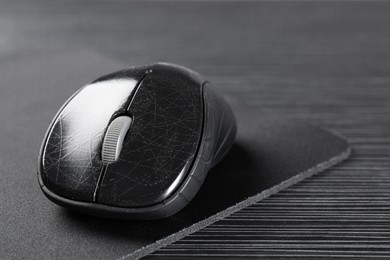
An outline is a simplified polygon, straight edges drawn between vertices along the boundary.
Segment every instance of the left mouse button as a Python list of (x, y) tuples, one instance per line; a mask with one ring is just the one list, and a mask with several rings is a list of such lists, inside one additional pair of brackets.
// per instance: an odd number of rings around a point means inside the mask
[(56, 116), (48, 131), (47, 135), (44, 140), (42, 151), (39, 163), (40, 174), (42, 178), (42, 183), (52, 192), (59, 196), (69, 199), (79, 201), (89, 202), (93, 201), (94, 192), (98, 183), (100, 174), (104, 165), (101, 159), (101, 150), (105, 132), (114, 114), (122, 113), (127, 108), (129, 99), (136, 88), (137, 84), (135, 80), (123, 77), (103, 80), (89, 84), (84, 87), (68, 100)]
[(131, 117), (127, 116), (121, 116), (114, 119), (109, 126), (106, 132), (102, 146), (102, 161), (107, 164), (112, 163), (118, 160), (120, 153), (122, 149), (124, 139), (130, 127), (132, 121)]

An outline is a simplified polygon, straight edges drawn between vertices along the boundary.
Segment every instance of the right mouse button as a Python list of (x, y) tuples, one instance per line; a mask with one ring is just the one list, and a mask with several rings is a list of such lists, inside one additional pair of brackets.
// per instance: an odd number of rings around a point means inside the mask
[(145, 77), (130, 105), (129, 112), (132, 116), (133, 122), (125, 140), (118, 161), (108, 165), (100, 186), (98, 193), (97, 201), (102, 204), (123, 207), (143, 207), (159, 203), (166, 199), (175, 192), (188, 174), (197, 152), (202, 132), (203, 112), (203, 105), (201, 93), (201, 82), (191, 77), (186, 73), (177, 68), (159, 65), (159, 67), (154, 67), (152, 72)]

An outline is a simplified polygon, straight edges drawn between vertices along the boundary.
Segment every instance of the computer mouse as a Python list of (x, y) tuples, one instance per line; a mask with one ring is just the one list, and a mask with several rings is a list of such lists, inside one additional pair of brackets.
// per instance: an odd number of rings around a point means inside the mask
[(205, 180), (207, 174), (224, 156), (233, 144), (236, 132), (236, 122), (232, 111), (222, 96), (221, 97), (203, 76), (185, 67), (166, 63), (157, 63), (149, 65), (133, 67), (103, 76), (81, 88), (61, 107), (48, 128), (39, 153), (38, 178), (42, 190), (46, 197), (57, 204), (72, 210), (103, 217), (129, 219), (154, 219), (168, 217), (178, 212), (192, 200)]

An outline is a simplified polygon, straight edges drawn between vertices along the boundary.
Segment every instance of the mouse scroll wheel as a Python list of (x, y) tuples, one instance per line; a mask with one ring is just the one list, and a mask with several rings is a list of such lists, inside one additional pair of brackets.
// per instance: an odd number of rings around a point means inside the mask
[(132, 121), (131, 117), (127, 116), (121, 116), (114, 119), (109, 126), (106, 132), (103, 143), (102, 148), (102, 161), (105, 163), (112, 163), (117, 161), (119, 157), (120, 153), (122, 149), (123, 142), (128, 131)]

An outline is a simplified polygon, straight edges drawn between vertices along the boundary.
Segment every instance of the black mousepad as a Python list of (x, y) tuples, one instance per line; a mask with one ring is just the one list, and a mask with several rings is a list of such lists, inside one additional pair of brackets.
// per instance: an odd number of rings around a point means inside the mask
[(139, 257), (195, 231), (305, 178), (329, 167), (346, 158), (349, 153), (348, 145), (343, 139), (323, 129), (311, 126), (304, 123), (277, 117), (270, 117), (242, 105), (239, 100), (229, 98), (238, 121), (238, 136), (235, 144), (224, 160), (209, 173), (203, 186), (193, 201), (183, 210), (170, 218), (156, 221), (125, 221), (97, 218), (68, 211), (52, 203), (45, 198), (38, 185), (36, 173), (38, 150), (45, 132), (53, 116), (69, 96), (84, 84), (108, 72), (122, 69), (124, 65), (88, 51), (72, 52), (65, 51), (61, 53), (33, 54), (22, 57), (10, 57), (0, 63), (0, 119), (1, 123), (0, 138), (0, 149), (1, 175), (0, 186), (1, 209), (0, 220), (0, 259), (14, 258), (45, 259), (51, 258), (84, 259), (126, 258)]

